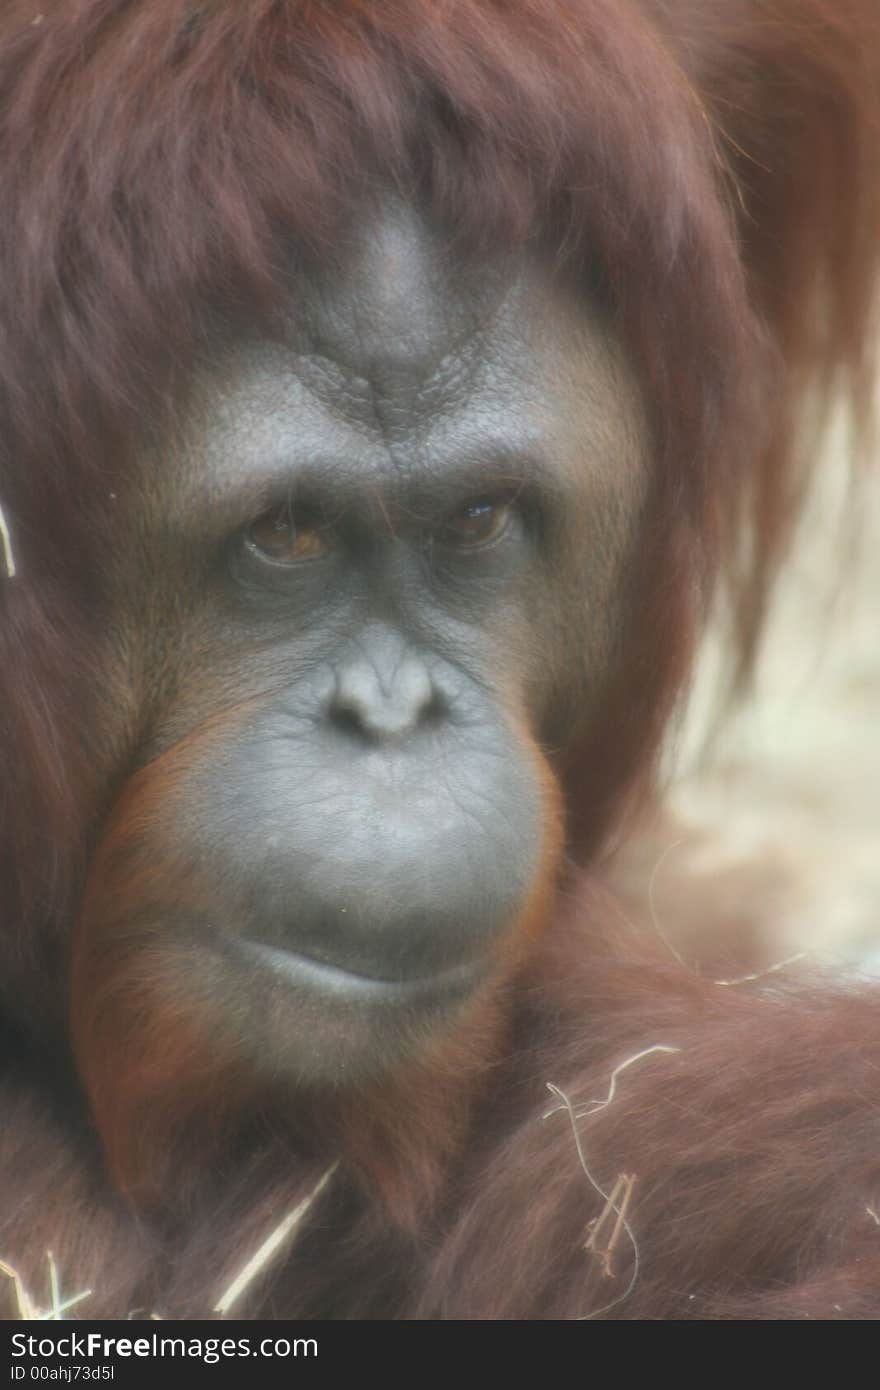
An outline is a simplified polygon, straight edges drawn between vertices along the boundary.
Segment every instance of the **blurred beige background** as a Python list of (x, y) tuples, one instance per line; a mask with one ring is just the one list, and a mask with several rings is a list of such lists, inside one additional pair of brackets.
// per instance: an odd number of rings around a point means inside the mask
[(853, 507), (843, 428), (830, 430), (825, 461), (778, 594), (758, 671), (754, 698), (706, 741), (716, 703), (720, 634), (712, 631), (683, 727), (671, 760), (671, 786), (663, 816), (627, 849), (623, 873), (636, 885), (630, 897), (633, 913), (667, 938), (686, 960), (711, 970), (760, 968), (802, 951), (831, 968), (856, 966), (880, 974), (880, 466), (860, 482)]

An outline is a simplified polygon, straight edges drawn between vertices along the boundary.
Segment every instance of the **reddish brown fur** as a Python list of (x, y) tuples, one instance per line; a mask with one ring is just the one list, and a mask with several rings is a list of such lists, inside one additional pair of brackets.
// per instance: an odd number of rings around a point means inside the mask
[[(150, 1026), (162, 1049), (134, 1061), (117, 1002), (144, 984), (107, 968), (126, 946), (87, 938), (79, 951), (80, 993), (111, 1001), (103, 1033), (75, 1022), (81, 1066), (93, 1077), (131, 1062), (127, 1142), (178, 1163), (166, 1217), (145, 1225), (110, 1188), (64, 1042), (68, 938), (81, 909), (90, 852), (153, 710), (136, 706), (107, 648), (99, 596), (102, 555), (140, 446), (172, 426), (189, 372), (224, 305), (225, 321), (271, 319), (291, 236), (320, 260), (374, 178), (428, 193), (439, 221), (466, 246), (516, 245), (538, 234), (588, 282), (599, 266), (650, 408), (656, 458), (651, 517), (634, 589), (639, 599), (613, 688), (562, 770), (572, 852), (587, 865), (651, 773), (659, 740), (688, 671), (700, 615), (719, 569), (731, 577), (746, 664), (800, 491), (805, 453), (798, 437), (805, 391), (844, 386), (864, 405), (880, 219), (880, 19), (875, 0), (352, 0), (342, 3), (57, 0), (40, 5), (8, 0), (0, 20), (0, 173), (6, 229), (0, 246), (0, 499), (14, 538), (19, 575), (0, 586), (0, 908), (4, 938), (1, 1018), (8, 1018), (0, 1162), (0, 1251), (39, 1289), (46, 1248), (54, 1250), (68, 1289), (94, 1288), (87, 1312), (205, 1313), (237, 1268), (336, 1155), (344, 1160), (313, 1222), (245, 1306), (248, 1315), (588, 1317), (626, 1292), (633, 1249), (624, 1241), (613, 1281), (582, 1245), (603, 1204), (584, 1176), (565, 1114), (543, 1119), (552, 1082), (578, 1104), (606, 1095), (614, 1067), (646, 1047), (668, 1045), (622, 1074), (615, 1102), (579, 1124), (588, 1167), (606, 1193), (621, 1173), (636, 1174), (631, 1222), (641, 1255), (638, 1277), (615, 1317), (869, 1316), (880, 1310), (880, 1166), (874, 1098), (880, 1035), (875, 994), (729, 990), (688, 975), (628, 931), (588, 877), (560, 876), (554, 831), (529, 915), (549, 926), (525, 966), (511, 962), (457, 1034), (379, 1093), (344, 1099), (254, 1094), (232, 1065), (206, 1058), (197, 1009), (157, 1012)], [(138, 1159), (122, 1156), (124, 1122), (97, 1105), (116, 1166), (137, 1186)], [(138, 814), (167, 815), (166, 791), (154, 766)], [(123, 838), (131, 788), (114, 813)], [(153, 1130), (143, 1098), (161, 1096)], [(174, 884), (184, 906), (199, 886)]]

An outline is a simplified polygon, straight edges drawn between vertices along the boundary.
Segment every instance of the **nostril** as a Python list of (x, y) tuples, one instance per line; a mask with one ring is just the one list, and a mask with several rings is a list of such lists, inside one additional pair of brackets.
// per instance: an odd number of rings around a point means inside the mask
[(335, 728), (346, 734), (362, 737), (365, 732), (361, 718), (358, 712), (353, 708), (334, 700), (329, 712), (329, 720)]
[(449, 703), (445, 696), (436, 690), (432, 690), (431, 697), (421, 714), (422, 723), (433, 726), (446, 720), (450, 712)]

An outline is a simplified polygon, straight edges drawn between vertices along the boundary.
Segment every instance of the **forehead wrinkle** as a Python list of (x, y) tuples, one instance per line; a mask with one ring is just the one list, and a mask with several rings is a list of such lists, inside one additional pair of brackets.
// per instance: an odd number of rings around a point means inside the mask
[(451, 255), (440, 233), (413, 209), (387, 197), (374, 217), (367, 217), (333, 259), (319, 268), (295, 267), (289, 281), (291, 306), (286, 341), (301, 358), (319, 392), (332, 386), (362, 420), (369, 414), (381, 435), (393, 435), (404, 417), (434, 410), (467, 389), (468, 376), (483, 353), (485, 339), (518, 278), (518, 264), (506, 259), (461, 259)]
[(447, 322), (438, 322), (433, 330), (424, 334), (382, 333), (382, 324), (372, 319), (366, 323), (362, 306), (355, 300), (345, 334), (328, 330), (326, 321), (311, 317), (294, 328), (291, 340), (298, 375), (326, 408), (344, 415), (359, 426), (370, 430), (391, 450), (400, 445), (409, 445), (424, 422), (463, 405), (474, 389), (490, 324), (476, 317), (450, 335)]
[(421, 426), (428, 420), (441, 417), (453, 409), (461, 409), (473, 393), (479, 373), (481, 358), (478, 344), (474, 343), (464, 352), (457, 348), (426, 367), (421, 375), (412, 373), (404, 380), (399, 373), (384, 377), (376, 373), (367, 374), (348, 368), (332, 357), (321, 351), (296, 351), (291, 359), (291, 367), (297, 378), (324, 409), (375, 436), (391, 450), (400, 445), (410, 445), (422, 432)]

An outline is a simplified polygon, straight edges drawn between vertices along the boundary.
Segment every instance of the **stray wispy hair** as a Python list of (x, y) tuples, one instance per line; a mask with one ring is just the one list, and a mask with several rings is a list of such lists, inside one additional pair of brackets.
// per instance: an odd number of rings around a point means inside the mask
[(4, 567), (8, 578), (13, 578), (16, 573), (16, 568), (10, 532), (2, 507), (0, 505), (0, 549), (2, 553)]

